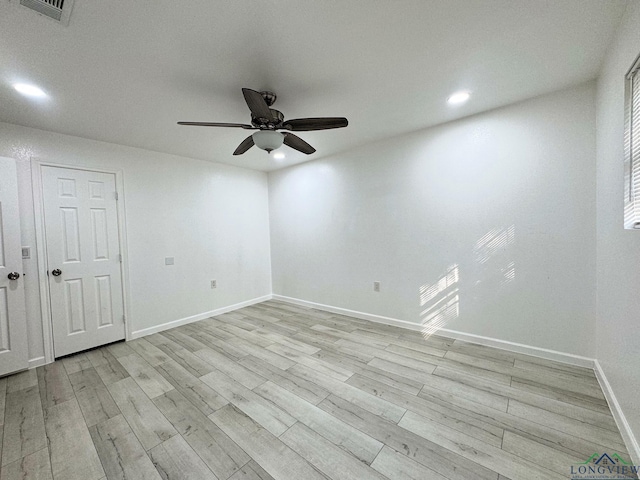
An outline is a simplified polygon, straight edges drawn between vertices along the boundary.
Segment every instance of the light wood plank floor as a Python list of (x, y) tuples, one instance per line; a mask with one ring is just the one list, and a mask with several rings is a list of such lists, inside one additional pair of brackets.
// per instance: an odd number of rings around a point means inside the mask
[(595, 453), (617, 453), (629, 462), (629, 457), (593, 371), (436, 336), (425, 338), (419, 333), (274, 301), (270, 301), (133, 341), (115, 344), (59, 360), (53, 364), (0, 379), (1, 480), (28, 479), (80, 480), (121, 479), (209, 479), (230, 480), (301, 479), (482, 479), (491, 480), (568, 479), (571, 466), (586, 461)]

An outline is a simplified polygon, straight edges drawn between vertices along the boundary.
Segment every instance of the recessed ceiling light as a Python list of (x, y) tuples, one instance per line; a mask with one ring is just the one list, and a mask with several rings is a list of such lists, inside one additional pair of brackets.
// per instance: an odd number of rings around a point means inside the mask
[(47, 96), (45, 92), (37, 86), (28, 84), (21, 83), (17, 83), (12, 85), (18, 92), (26, 96), (36, 98), (43, 98)]
[(285, 154), (281, 152), (278, 152), (273, 155), (274, 159), (279, 160), (283, 160), (285, 158)]
[(458, 105), (463, 103), (467, 101), (470, 97), (471, 93), (468, 91), (460, 91), (451, 95), (447, 100), (448, 103), (452, 105)]

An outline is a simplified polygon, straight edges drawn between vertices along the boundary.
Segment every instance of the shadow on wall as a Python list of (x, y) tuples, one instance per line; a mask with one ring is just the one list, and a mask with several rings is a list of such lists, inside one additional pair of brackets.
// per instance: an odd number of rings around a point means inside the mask
[(515, 240), (515, 225), (504, 227), (498, 227), (491, 229), (476, 241), (472, 249), (472, 259), (466, 267), (456, 263), (449, 266), (444, 273), (433, 283), (424, 284), (419, 289), (420, 315), (421, 333), (426, 340), (454, 320), (460, 316), (461, 285), (466, 285), (465, 294), (469, 297), (467, 303), (470, 311), (482, 307), (481, 303), (503, 294), (506, 286), (515, 280), (516, 274), (515, 262), (512, 257)]

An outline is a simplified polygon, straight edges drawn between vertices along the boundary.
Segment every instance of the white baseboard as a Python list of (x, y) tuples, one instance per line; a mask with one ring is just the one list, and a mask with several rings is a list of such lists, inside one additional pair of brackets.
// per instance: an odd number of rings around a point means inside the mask
[(369, 320), (374, 322), (403, 328), (416, 331), (420, 331), (421, 327), (419, 324), (383, 316), (357, 311), (347, 309), (308, 301), (290, 297), (274, 294), (273, 299), (301, 306), (308, 307), (361, 319)]
[(29, 359), (28, 364), (28, 369), (32, 369), (46, 364), (45, 358), (46, 357), (42, 356), (41, 357), (37, 357), (32, 359)]
[(272, 299), (272, 295), (270, 294), (231, 305), (223, 307), (210, 311), (187, 317), (168, 322), (162, 324), (132, 332), (131, 339), (135, 339), (163, 331), (183, 325), (202, 320), (214, 316), (229, 312)]
[[(449, 338), (456, 339), (509, 351), (537, 357), (586, 368), (594, 368), (594, 359), (538, 347), (487, 337), (446, 329), (439, 329), (437, 335)], [(398, 319), (326, 305), (290, 297), (274, 294), (272, 299), (299, 305), (314, 308), (344, 315), (408, 329), (421, 332), (423, 327), (419, 324)]]
[(622, 436), (632, 461), (633, 465), (640, 465), (640, 445), (635, 437), (615, 395), (598, 360), (595, 360), (595, 374), (602, 389), (619, 430)]
[(581, 367), (592, 369), (594, 368), (595, 359), (553, 350), (498, 339), (491, 337), (487, 337), (443, 328), (438, 331), (438, 335), (461, 340), (471, 343), (478, 344), (508, 351), (536, 357)]

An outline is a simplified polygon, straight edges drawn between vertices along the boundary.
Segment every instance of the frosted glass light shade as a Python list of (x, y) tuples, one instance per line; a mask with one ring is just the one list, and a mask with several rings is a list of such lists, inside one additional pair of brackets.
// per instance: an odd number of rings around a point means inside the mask
[(278, 132), (270, 130), (262, 130), (255, 132), (252, 136), (255, 145), (259, 148), (270, 152), (282, 146), (284, 138), (284, 135)]

